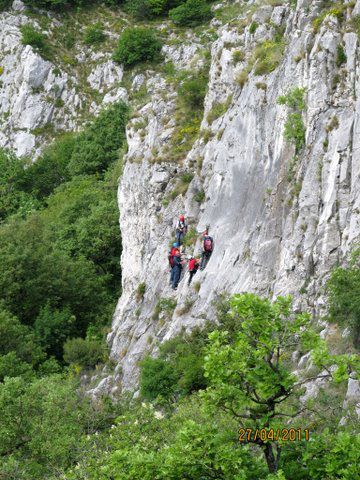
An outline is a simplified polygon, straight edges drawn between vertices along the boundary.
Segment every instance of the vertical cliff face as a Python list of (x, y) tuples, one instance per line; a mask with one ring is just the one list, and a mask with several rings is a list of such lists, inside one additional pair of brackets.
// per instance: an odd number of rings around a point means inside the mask
[[(297, 5), (258, 6), (254, 3), (234, 21), (224, 25), (216, 19), (212, 23), (218, 38), (212, 42), (209, 81), (200, 136), (182, 161), (172, 161), (168, 146), (176, 128), (173, 118), (176, 102), (176, 90), (159, 74), (134, 77), (133, 88), (146, 88), (151, 97), (129, 124), (127, 133), (129, 146), (118, 194), (123, 248), (121, 263), (123, 272), (123, 291), (116, 310), (109, 339), (112, 357), (118, 362), (115, 381), (121, 381), (124, 388), (132, 388), (137, 380), (138, 362), (147, 351), (154, 351), (155, 343), (170, 337), (183, 327), (189, 328), (215, 317), (213, 301), (223, 292), (253, 291), (271, 296), (293, 294), (296, 306), (320, 313), (324, 306), (324, 286), (328, 273), (337, 262), (343, 262), (359, 235), (359, 177), (360, 89), (358, 36), (351, 26), (353, 18), (360, 13), (360, 2), (345, 8), (340, 15), (330, 11), (321, 21), (314, 22), (321, 14), (321, 2), (298, 0)], [(186, 277), (175, 293), (170, 289), (167, 256), (169, 244), (174, 235), (174, 224), (178, 213), (184, 213), (199, 233), (208, 225), (215, 240), (215, 249), (206, 270), (195, 275), (196, 286), (187, 287)], [(278, 103), (278, 98), (297, 87), (304, 88), (304, 106), (302, 116), (305, 128), (305, 144), (296, 155), (294, 146), (284, 139), (284, 130), (291, 108)], [(177, 68), (196, 69), (201, 63), (202, 47), (189, 38), (180, 45), (165, 48), (166, 57), (173, 59)], [(260, 56), (256, 50), (266, 39), (269, 46), (280, 43), (278, 65), (272, 72), (256, 71)], [(178, 303), (173, 313), (154, 312), (158, 299), (171, 297)], [(171, 195), (184, 172), (194, 175), (185, 194)], [(139, 294), (138, 284), (145, 284), (145, 295)], [(194, 248), (196, 253), (200, 252), (199, 239)], [(235, 63), (237, 49), (242, 51)]]

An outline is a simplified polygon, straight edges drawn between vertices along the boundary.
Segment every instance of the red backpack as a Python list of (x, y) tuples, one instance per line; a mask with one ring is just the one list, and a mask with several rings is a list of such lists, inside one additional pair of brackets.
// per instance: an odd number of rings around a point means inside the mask
[(211, 252), (213, 247), (213, 242), (211, 237), (205, 237), (204, 242), (204, 250), (207, 252)]
[(195, 258), (191, 258), (189, 262), (189, 271), (191, 271), (195, 270), (196, 264), (196, 260)]

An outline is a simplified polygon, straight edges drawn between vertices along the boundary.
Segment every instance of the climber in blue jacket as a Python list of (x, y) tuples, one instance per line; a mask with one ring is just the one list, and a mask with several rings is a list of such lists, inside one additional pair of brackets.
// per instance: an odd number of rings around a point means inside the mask
[(172, 287), (175, 291), (176, 290), (180, 280), (182, 269), (182, 263), (180, 251), (177, 251), (174, 257), (173, 257), (172, 278)]

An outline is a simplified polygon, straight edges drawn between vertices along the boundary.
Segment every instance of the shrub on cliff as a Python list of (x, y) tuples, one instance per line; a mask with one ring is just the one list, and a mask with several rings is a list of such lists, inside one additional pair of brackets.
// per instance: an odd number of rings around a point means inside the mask
[(98, 363), (103, 361), (105, 357), (105, 352), (102, 344), (95, 340), (91, 340), (79, 338), (75, 338), (67, 341), (64, 345), (64, 359), (67, 363), (79, 366), (85, 368), (92, 368)]
[(135, 27), (137, 28), (128, 28), (122, 33), (117, 47), (113, 55), (113, 59), (117, 62), (124, 64), (126, 66), (131, 66), (137, 63), (148, 61), (153, 61), (160, 58), (160, 53), (162, 45), (160, 41), (157, 37), (154, 30), (149, 28)]
[(195, 26), (207, 21), (213, 17), (210, 5), (204, 0), (187, 0), (186, 3), (180, 5), (169, 12), (169, 16), (174, 23), (184, 26)]
[(22, 43), (25, 45), (29, 45), (39, 52), (40, 55), (46, 59), (50, 58), (51, 51), (49, 46), (47, 42), (47, 36), (36, 30), (32, 25), (28, 24), (23, 26), (22, 26), (20, 30), (22, 35)]

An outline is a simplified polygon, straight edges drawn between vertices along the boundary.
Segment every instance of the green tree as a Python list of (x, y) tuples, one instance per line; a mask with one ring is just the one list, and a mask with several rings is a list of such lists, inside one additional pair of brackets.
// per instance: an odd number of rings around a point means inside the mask
[(0, 382), (6, 376), (17, 376), (29, 371), (34, 367), (38, 366), (40, 362), (44, 360), (44, 354), (41, 348), (37, 342), (34, 334), (28, 326), (21, 324), (17, 318), (8, 311), (0, 306)]
[[(283, 419), (291, 418), (294, 426), (300, 421), (303, 426), (306, 420), (306, 407), (298, 400), (303, 387), (311, 379), (306, 377), (298, 379), (292, 372), (291, 353), (295, 348), (303, 352), (312, 350), (313, 364), (326, 369), (324, 373), (319, 373), (312, 377), (340, 381), (347, 378), (347, 369), (353, 368), (357, 358), (344, 356), (331, 356), (328, 352), (325, 344), (311, 328), (309, 315), (305, 314), (292, 315), (291, 310), (291, 298), (278, 298), (273, 304), (268, 300), (264, 300), (252, 294), (234, 295), (231, 301), (232, 314), (238, 322), (238, 331), (234, 339), (229, 341), (227, 332), (215, 331), (210, 334), (210, 342), (205, 359), (205, 375), (209, 381), (209, 386), (203, 396), (211, 409), (221, 409), (237, 418), (242, 429), (250, 428), (254, 430), (268, 429), (281, 430)], [(270, 473), (274, 473), (278, 470), (282, 444), (271, 439), (252, 436), (247, 440), (262, 448)], [(331, 373), (329, 366), (337, 364), (335, 371)]]
[(64, 345), (64, 359), (68, 364), (72, 364), (77, 365), (84, 368), (93, 368), (96, 364), (105, 360), (105, 350), (103, 344), (96, 340), (89, 340), (81, 338), (75, 338), (67, 341)]
[(330, 306), (330, 316), (331, 320), (344, 326), (350, 326), (354, 344), (358, 349), (360, 346), (360, 269), (358, 266), (360, 251), (356, 250), (353, 255), (348, 268), (343, 268), (339, 267), (332, 272), (330, 279), (328, 283)]
[(170, 9), (169, 15), (170, 19), (175, 23), (184, 26), (195, 26), (210, 20), (213, 16), (210, 5), (204, 0), (187, 0), (186, 2), (171, 10)]
[(7, 471), (10, 477), (23, 479), (28, 478), (36, 479), (51, 478), (53, 474), (61, 468), (69, 466), (76, 457), (79, 438), (85, 432), (91, 416), (91, 408), (88, 400), (77, 393), (78, 383), (58, 375), (55, 375), (29, 383), (21, 378), (6, 379), (4, 383), (0, 385), (0, 408), (2, 413), (0, 420), (0, 468), (2, 472)]
[(40, 343), (49, 355), (53, 355), (61, 361), (63, 353), (63, 345), (68, 338), (75, 333), (76, 330), (75, 325), (76, 319), (67, 306), (62, 310), (52, 309), (48, 303), (45, 307), (42, 307), (34, 323), (34, 327), (35, 333), (38, 338)]
[(140, 27), (133, 28), (126, 28), (120, 37), (116, 50), (113, 55), (114, 60), (127, 66), (131, 66), (139, 62), (159, 60), (160, 56), (160, 53), (162, 45), (160, 41), (157, 37), (153, 29)]

